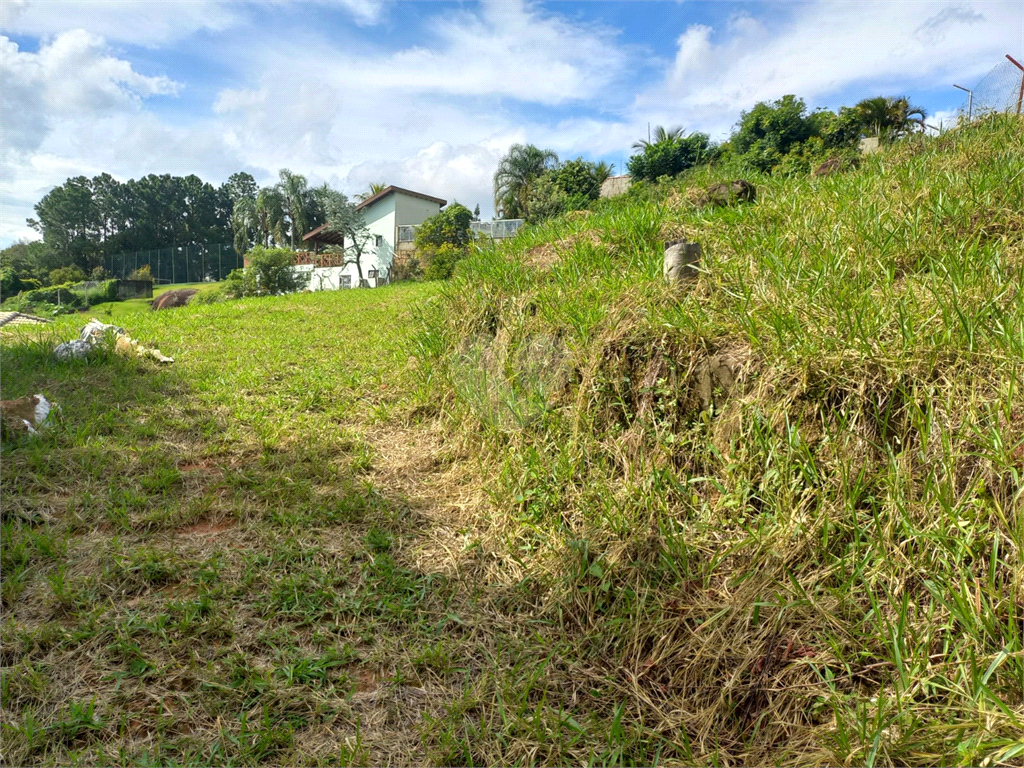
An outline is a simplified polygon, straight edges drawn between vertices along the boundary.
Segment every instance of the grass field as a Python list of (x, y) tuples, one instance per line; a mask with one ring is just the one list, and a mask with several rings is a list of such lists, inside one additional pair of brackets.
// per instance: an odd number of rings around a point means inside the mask
[[(1, 747), (5, 764), (257, 765), (410, 764), (777, 765), (1018, 765), (1023, 755), (1022, 375), (1021, 121), (1001, 119), (889, 150), (848, 174), (818, 179), (759, 179), (757, 205), (712, 211), (690, 207), (682, 188), (715, 180), (708, 171), (542, 226), (468, 260), (452, 282), (245, 300), (120, 317), (131, 336), (176, 358), (167, 368), (111, 355), (59, 364), (49, 357), (55, 342), (76, 335), (82, 316), (0, 335), (0, 384), (4, 399), (40, 391), (62, 406), (58, 422), (42, 438), (3, 446)], [(660, 279), (662, 240), (680, 235), (703, 243), (702, 275), (686, 292), (672, 292)]]
[[(131, 299), (126, 301), (114, 302), (107, 302), (93, 305), (86, 311), (92, 315), (105, 320), (109, 323), (110, 319), (143, 311), (149, 311), (152, 299)], [(218, 283), (187, 283), (155, 286), (153, 293), (154, 298), (169, 290), (194, 288), (200, 291), (216, 290)]]

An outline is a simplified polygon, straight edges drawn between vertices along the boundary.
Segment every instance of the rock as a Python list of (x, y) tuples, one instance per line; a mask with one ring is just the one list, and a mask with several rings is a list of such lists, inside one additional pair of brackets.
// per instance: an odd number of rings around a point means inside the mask
[(184, 306), (198, 293), (198, 289), (175, 289), (162, 294), (151, 302), (151, 310), (159, 310), (179, 307)]
[(812, 176), (818, 177), (831, 175), (838, 172), (844, 171), (851, 167), (856, 167), (858, 164), (857, 159), (849, 160), (839, 157), (835, 157), (827, 160), (822, 163), (812, 172)]
[(698, 242), (670, 241), (665, 243), (663, 270), (664, 277), (672, 285), (679, 285), (696, 280), (699, 274), (698, 264), (701, 256), (701, 247)]
[(735, 180), (728, 183), (722, 183), (709, 186), (702, 192), (697, 194), (694, 200), (697, 205), (702, 206), (710, 205), (716, 207), (728, 206), (738, 202), (744, 202), (753, 203), (756, 199), (756, 188), (750, 183), (744, 180)]

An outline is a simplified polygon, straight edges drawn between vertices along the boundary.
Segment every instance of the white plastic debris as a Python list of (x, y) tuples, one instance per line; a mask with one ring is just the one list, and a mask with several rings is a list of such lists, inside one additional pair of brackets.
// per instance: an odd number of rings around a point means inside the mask
[(0, 401), (0, 416), (5, 432), (35, 434), (46, 425), (54, 406), (41, 393), (12, 400)]
[(158, 349), (146, 347), (131, 338), (123, 328), (102, 322), (93, 318), (83, 327), (79, 339), (63, 343), (54, 350), (54, 355), (58, 360), (77, 359), (84, 359), (94, 347), (105, 342), (108, 337), (113, 337), (116, 351), (123, 354), (130, 354), (141, 357), (148, 357), (160, 363), (172, 363), (174, 359), (164, 355)]
[(54, 353), (55, 358), (62, 361), (72, 359), (84, 359), (92, 348), (90, 344), (81, 340), (77, 339), (71, 341), (62, 343), (55, 348)]

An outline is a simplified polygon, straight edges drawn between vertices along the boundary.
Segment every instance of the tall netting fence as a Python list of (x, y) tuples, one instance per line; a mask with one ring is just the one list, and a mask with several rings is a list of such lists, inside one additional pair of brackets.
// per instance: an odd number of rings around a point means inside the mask
[(958, 111), (965, 116), (978, 117), (993, 113), (1004, 112), (1021, 113), (1021, 96), (1024, 73), (1014, 62), (1006, 59), (994, 67), (973, 89), (972, 95), (964, 101)]
[(193, 245), (115, 254), (105, 257), (105, 267), (113, 277), (126, 279), (136, 270), (148, 265), (155, 282), (159, 284), (206, 282), (223, 280), (233, 269), (243, 267), (243, 260), (230, 243)]

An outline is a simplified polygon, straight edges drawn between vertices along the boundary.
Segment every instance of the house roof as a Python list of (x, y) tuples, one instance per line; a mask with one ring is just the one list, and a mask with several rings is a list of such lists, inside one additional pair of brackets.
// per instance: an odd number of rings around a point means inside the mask
[(326, 223), (306, 233), (303, 237), (303, 241), (310, 241), (333, 245), (343, 245), (344, 239), (341, 233), (327, 229)]
[(360, 210), (369, 206), (389, 195), (393, 193), (400, 193), (414, 197), (437, 203), (441, 206), (445, 206), (448, 202), (442, 199), (392, 185), (390, 185), (378, 193), (364, 200), (356, 206), (356, 210)]

